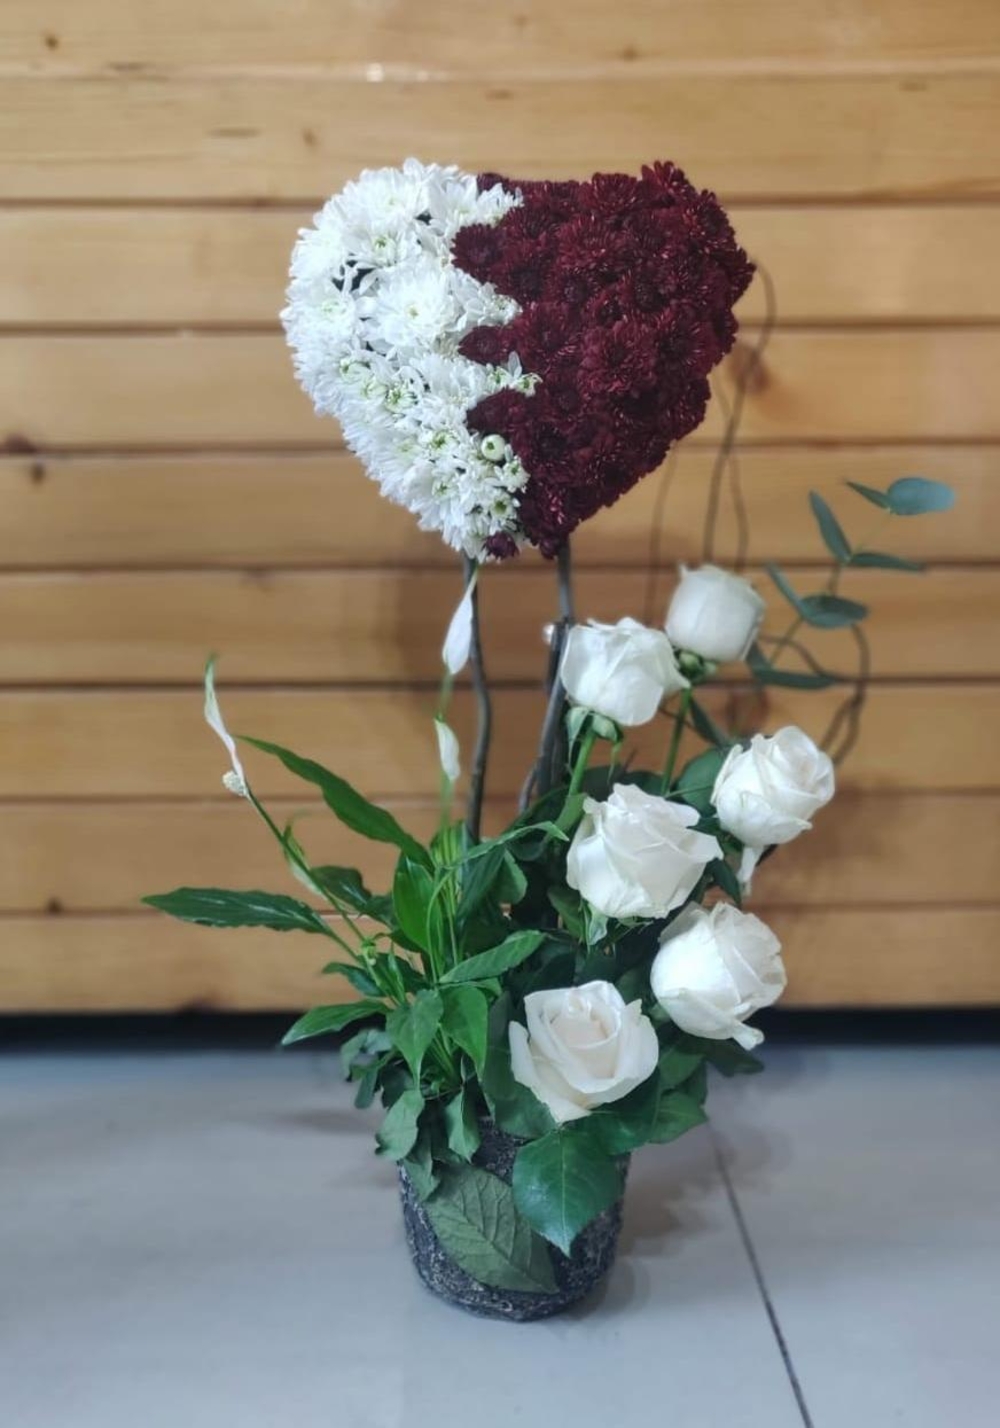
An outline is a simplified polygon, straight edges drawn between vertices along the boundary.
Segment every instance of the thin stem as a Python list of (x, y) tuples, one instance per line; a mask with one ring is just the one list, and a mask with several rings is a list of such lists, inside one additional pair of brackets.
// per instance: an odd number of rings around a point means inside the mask
[(568, 538), (557, 554), (557, 583), (560, 618), (553, 629), (546, 685), (550, 697), (543, 722), (536, 761), (523, 786), (519, 802), (520, 811), (524, 812), (534, 797), (541, 797), (559, 781), (565, 757), (563, 737), (563, 717), (566, 699), (559, 675), (562, 653), (568, 632), (575, 621), (570, 544)]
[(681, 695), (678, 713), (673, 728), (661, 783), (661, 791), (665, 793), (669, 790), (673, 779), (674, 771), (687, 716), (693, 696), (692, 687), (685, 688)]
[[(492, 732), (492, 709), (483, 657), (479, 613), (478, 582), (473, 586), (471, 596), (472, 618), (472, 636), (470, 650), (473, 686), (477, 705), (477, 737), (473, 762), (466, 821), (467, 832), (472, 843), (479, 843), (486, 773)], [(464, 563), (466, 587), (476, 573), (476, 562), (466, 556)]]
[(567, 795), (567, 800), (573, 797), (580, 789), (588, 766), (591, 753), (597, 736), (593, 728), (587, 728), (581, 740), (579, 749), (576, 757)]
[(568, 625), (576, 622), (572, 580), (572, 564), (570, 543), (568, 537), (557, 553), (557, 580), (560, 620)]

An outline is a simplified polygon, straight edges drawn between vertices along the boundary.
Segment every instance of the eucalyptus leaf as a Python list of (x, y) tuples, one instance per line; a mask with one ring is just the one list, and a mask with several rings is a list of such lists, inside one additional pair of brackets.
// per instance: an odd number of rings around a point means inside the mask
[(897, 516), (912, 516), (949, 510), (955, 505), (955, 492), (945, 483), (918, 476), (908, 476), (894, 481), (888, 488), (886, 494), (889, 509)]
[(424, 1106), (424, 1098), (415, 1086), (404, 1091), (391, 1105), (376, 1135), (379, 1151), (395, 1161), (400, 1161), (410, 1154), (417, 1140), (419, 1132), (419, 1118)]
[(510, 1185), (474, 1165), (446, 1169), (439, 1188), (426, 1202), (425, 1210), (441, 1245), (456, 1263), (477, 1281), (498, 1289), (535, 1293), (552, 1293), (556, 1287), (547, 1248), (517, 1211)]
[(386, 1008), (382, 1003), (371, 1000), (362, 1000), (340, 1005), (313, 1007), (296, 1021), (282, 1037), (282, 1046), (320, 1035), (337, 1032), (356, 1021), (377, 1016), (385, 1018)]
[(329, 931), (321, 917), (308, 905), (288, 895), (254, 891), (236, 891), (212, 888), (182, 887), (166, 894), (146, 896), (142, 901), (180, 920), (218, 928), (263, 927), (278, 931), (297, 930), (329, 936)]
[(805, 671), (780, 669), (773, 666), (761, 650), (759, 645), (754, 644), (748, 653), (746, 663), (755, 680), (760, 684), (781, 687), (804, 689), (820, 689), (829, 687), (838, 682), (836, 677), (820, 670)]
[(848, 627), (859, 623), (867, 617), (868, 609), (866, 605), (826, 591), (801, 597), (799, 609), (807, 623), (818, 628), (831, 629)]
[(846, 484), (853, 490), (867, 501), (884, 510), (890, 510), (890, 502), (885, 492), (858, 482), (848, 480)]
[(524, 930), (512, 934), (497, 946), (458, 963), (447, 971), (441, 979), (443, 985), (487, 980), (499, 976), (527, 960), (549, 937), (548, 933), (532, 930)]
[(571, 1123), (521, 1147), (515, 1160), (512, 1181), (515, 1204), (522, 1215), (537, 1232), (568, 1255), (578, 1233), (619, 1198), (622, 1191), (622, 1172), (617, 1162), (603, 1152), (599, 1141), (593, 1132)]
[(424, 989), (406, 1006), (392, 1011), (386, 1019), (386, 1029), (395, 1046), (408, 1065), (415, 1082), (419, 1083), (424, 1056), (436, 1034), (443, 1016), (443, 1002), (439, 993), (431, 989)]
[(824, 541), (836, 561), (840, 564), (846, 564), (851, 555), (851, 546), (838, 520), (825, 500), (816, 491), (811, 491), (809, 497), (811, 507)]
[(851, 558), (850, 563), (853, 567), (879, 569), (919, 573), (925, 569), (924, 564), (894, 554), (878, 551), (862, 550), (854, 553)]

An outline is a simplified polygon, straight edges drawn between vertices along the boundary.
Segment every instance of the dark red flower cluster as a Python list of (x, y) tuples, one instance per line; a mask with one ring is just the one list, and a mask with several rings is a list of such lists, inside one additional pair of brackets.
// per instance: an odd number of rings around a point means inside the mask
[[(754, 272), (714, 194), (695, 190), (676, 166), (657, 163), (637, 177), (598, 173), (588, 182), (515, 182), (493, 173), (479, 176), (481, 189), (498, 183), (523, 195), (523, 202), (494, 227), (473, 224), (458, 231), (453, 248), (456, 263), (481, 281), (488, 281), (521, 304), (519, 316), (504, 327), (479, 327), (464, 340), (462, 353), (479, 362), (504, 362), (512, 352), (541, 380), (532, 396), (504, 391), (481, 401), (467, 416), (472, 430), (503, 434), (530, 475), (519, 499), (519, 520), (529, 539), (551, 557), (579, 523), (613, 502), (662, 462), (671, 444), (697, 427), (704, 418), (709, 392), (707, 375), (733, 344), (737, 325), (732, 309)], [(490, 549), (496, 557), (514, 553), (514, 543), (503, 536)]]

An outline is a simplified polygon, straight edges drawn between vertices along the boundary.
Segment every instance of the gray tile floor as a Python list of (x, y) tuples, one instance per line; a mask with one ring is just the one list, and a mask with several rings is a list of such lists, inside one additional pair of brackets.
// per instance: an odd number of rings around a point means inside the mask
[(372, 1115), (354, 1113), (329, 1053), (9, 1054), (0, 1060), (0, 1421), (4, 1428), (401, 1428), (473, 1422), (479, 1427), (626, 1428), (653, 1423), (679, 1428), (959, 1428), (995, 1428), (1000, 1411), (1000, 1048), (769, 1048), (767, 1076), (713, 1087), (713, 1126), (638, 1156), (632, 1173), (621, 1257), (602, 1295), (576, 1314), (526, 1327), (477, 1321), (437, 1303), (421, 1289), (405, 1257), (391, 1168), (371, 1156)]

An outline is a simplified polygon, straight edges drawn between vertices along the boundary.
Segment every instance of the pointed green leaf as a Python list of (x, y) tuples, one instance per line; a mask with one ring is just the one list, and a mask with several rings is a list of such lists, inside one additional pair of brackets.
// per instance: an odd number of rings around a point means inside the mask
[(355, 868), (330, 865), (309, 868), (310, 876), (323, 894), (336, 904), (341, 904), (360, 914), (369, 916), (384, 923), (391, 914), (391, 900), (382, 895), (374, 894), (367, 888), (359, 871)]
[(386, 1008), (380, 1003), (368, 999), (342, 1005), (316, 1007), (307, 1012), (292, 1025), (282, 1038), (282, 1045), (289, 1045), (308, 1038), (339, 1031), (354, 1022), (366, 1018), (376, 1016), (385, 1017)]
[(884, 510), (890, 510), (890, 504), (886, 493), (861, 483), (849, 480), (845, 483), (858, 494), (871, 503)]
[(595, 1134), (605, 1152), (613, 1156), (628, 1154), (646, 1144), (650, 1139), (656, 1120), (660, 1097), (660, 1076), (655, 1071), (646, 1081), (622, 1099), (594, 1110), (587, 1119), (587, 1129)]
[(698, 755), (685, 765), (676, 782), (673, 791), (692, 807), (703, 813), (711, 809), (713, 788), (719, 772), (729, 753), (729, 749), (711, 748)]
[(820, 689), (829, 687), (837, 682), (836, 678), (820, 670), (789, 670), (777, 668), (771, 665), (759, 646), (754, 644), (748, 653), (746, 663), (756, 682), (762, 685), (804, 689)]
[(622, 1177), (619, 1165), (604, 1153), (595, 1135), (572, 1123), (521, 1147), (515, 1160), (512, 1181), (515, 1203), (519, 1211), (537, 1232), (568, 1255), (578, 1233), (598, 1215), (612, 1205), (622, 1193)]
[(456, 964), (441, 979), (443, 984), (450, 984), (483, 981), (497, 977), (527, 960), (549, 937), (548, 933), (532, 930), (524, 930), (512, 934), (499, 945)]
[(409, 1176), (419, 1200), (424, 1203), (436, 1189), (439, 1182), (432, 1155), (430, 1140), (426, 1133), (421, 1133), (411, 1152), (401, 1163)]
[(955, 505), (955, 494), (947, 484), (917, 476), (899, 478), (889, 486), (886, 495), (889, 508), (896, 516), (912, 516), (929, 513), (947, 511)]
[(435, 883), (433, 878), (426, 868), (403, 855), (398, 862), (393, 884), (392, 902), (395, 919), (404, 935), (424, 951), (432, 950), (440, 929), (439, 918), (434, 917), (432, 910)]
[(424, 1106), (424, 1100), (419, 1090), (415, 1087), (404, 1091), (391, 1105), (376, 1135), (380, 1151), (394, 1161), (399, 1161), (409, 1155), (416, 1143), (419, 1132), (419, 1118)]
[(466, 1085), (444, 1105), (444, 1116), (448, 1146), (462, 1160), (471, 1161), (480, 1144), (480, 1134), (472, 1097)]
[(670, 1091), (681, 1086), (704, 1062), (703, 1054), (697, 1050), (687, 1047), (682, 1043), (676, 1043), (665, 1048), (661, 1054), (659, 1064), (661, 1090)]
[(858, 602), (836, 595), (824, 592), (801, 597), (799, 610), (808, 624), (825, 629), (841, 628), (857, 624), (868, 616), (868, 610), (866, 606)]
[(811, 507), (824, 541), (836, 561), (840, 564), (847, 563), (851, 554), (851, 546), (838, 520), (825, 500), (816, 491), (811, 491), (809, 497)]
[(654, 1124), (649, 1137), (652, 1143), (664, 1143), (674, 1140), (687, 1131), (707, 1120), (707, 1116), (698, 1101), (680, 1089), (666, 1093), (661, 1097)]
[(533, 1092), (515, 1080), (511, 1068), (509, 1044), (510, 996), (505, 993), (490, 1007), (487, 1057), (481, 1077), (481, 1086), (491, 1113), (498, 1126), (509, 1134), (527, 1139), (544, 1135), (553, 1129), (554, 1121), (549, 1111)]
[(304, 758), (276, 744), (241, 735), (243, 741), (279, 759), (290, 772), (319, 788), (327, 805), (339, 820), (354, 831), (371, 840), (393, 844), (417, 862), (428, 863), (429, 856), (425, 848), (384, 809), (370, 802), (346, 781), (312, 760)]
[(442, 1027), (455, 1043), (470, 1057), (478, 1071), (482, 1069), (487, 1050), (489, 1008), (486, 996), (477, 986), (459, 984), (452, 986), (443, 986), (441, 992), (444, 1007)]
[(297, 930), (329, 936), (324, 920), (308, 905), (290, 896), (257, 891), (235, 891), (211, 888), (181, 887), (169, 893), (145, 897), (142, 901), (181, 920), (213, 927), (264, 927), (279, 931)]
[(411, 1003), (390, 1013), (387, 1019), (386, 1028), (396, 1047), (406, 1062), (415, 1081), (419, 1083), (423, 1060), (427, 1050), (433, 1040), (442, 1019), (443, 1005), (441, 997), (437, 991), (426, 989), (418, 993)]
[(923, 563), (907, 559), (890, 553), (865, 550), (855, 552), (849, 563), (853, 566), (861, 568), (870, 568), (919, 573), (926, 569)]
[(714, 859), (707, 865), (707, 872), (716, 884), (732, 901), (738, 908), (742, 906), (743, 890), (735, 871), (724, 859)]
[(462, 1269), (479, 1282), (499, 1289), (535, 1293), (552, 1293), (556, 1287), (548, 1251), (516, 1209), (512, 1189), (505, 1182), (478, 1167), (464, 1166), (445, 1170), (439, 1190), (426, 1202), (426, 1213), (443, 1248)]

